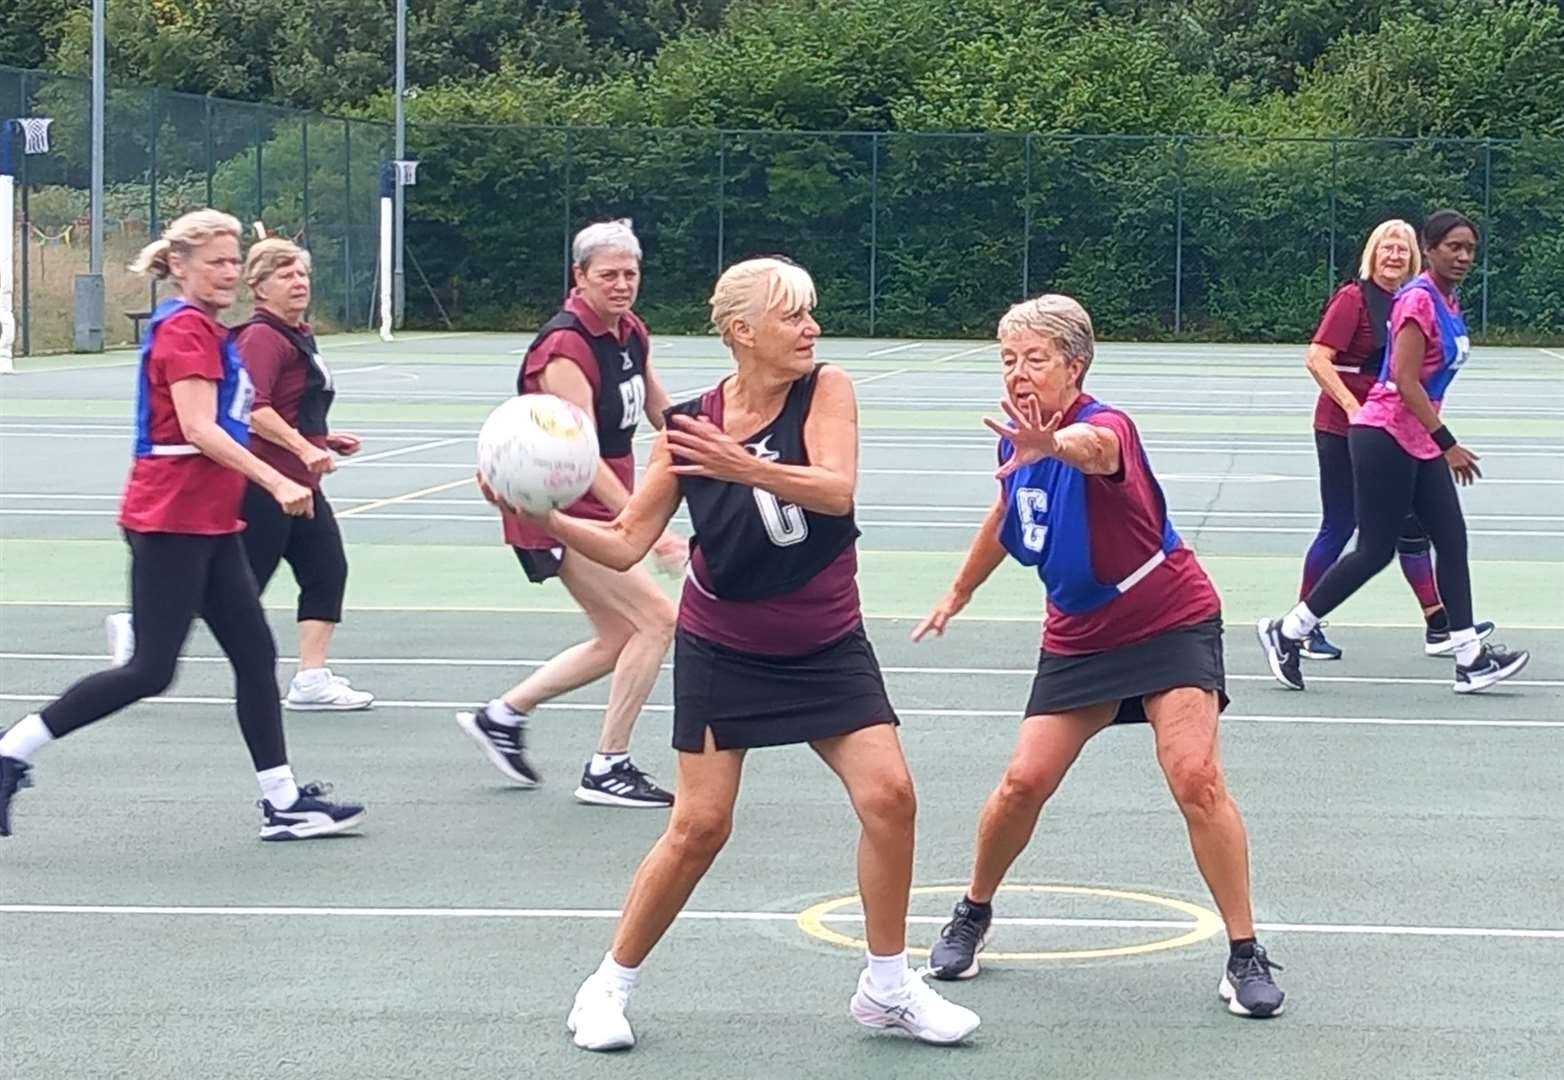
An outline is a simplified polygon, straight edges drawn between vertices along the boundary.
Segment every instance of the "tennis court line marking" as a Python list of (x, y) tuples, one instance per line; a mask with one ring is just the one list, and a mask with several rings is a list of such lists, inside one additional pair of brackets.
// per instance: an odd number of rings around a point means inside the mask
[[(1450, 719), (1380, 717), (1340, 717), (1243, 714), (1223, 713), (1223, 722), (1367, 726), (1449, 727), (1564, 729), (1564, 720)], [(898, 715), (953, 719), (1020, 719), (1022, 709), (958, 709), (897, 707)], [(472, 701), (402, 700), (376, 700), (376, 707), (420, 710), (455, 711), (472, 709)], [(143, 699), (140, 704), (194, 706), (233, 706), (234, 698), (219, 696), (157, 696)], [(538, 706), (545, 711), (601, 712), (605, 706), (601, 703), (554, 703)], [(24, 703), (53, 701), (59, 694), (24, 694), (0, 693), (0, 701)], [(673, 705), (645, 704), (642, 712), (672, 713)]]
[[(526, 908), (277, 906), (0, 904), (0, 914), (25, 915), (83, 915), (172, 917), (385, 918), (398, 919), (617, 920), (622, 912), (612, 909)], [(1493, 939), (1564, 940), (1564, 928), (1487, 927), (1257, 922), (1256, 929), (1276, 933), (1307, 933), (1333, 935), (1435, 937)], [(1170, 920), (1035, 917), (995, 917), (996, 925), (1039, 927), (1133, 929), (1147, 928), (1194, 929), (1195, 922)], [(680, 921), (705, 922), (795, 923), (799, 917), (797, 912), (747, 911), (686, 911), (679, 913)], [(948, 915), (908, 915), (909, 925), (937, 925), (948, 921)], [(863, 915), (846, 913), (823, 916), (823, 922), (862, 923)]]
[[(540, 667), (548, 661), (528, 658), (391, 657), (348, 657), (332, 656), (332, 663), (343, 667), (374, 666), (453, 668), (475, 667), (496, 668)], [(881, 665), (880, 672), (889, 675), (925, 675), (942, 677), (956, 675), (1029, 678), (1035, 674), (1034, 668), (905, 666)], [(1310, 674), (1309, 683), (1372, 685), (1450, 686), (1450, 679), (1426, 677), (1325, 676)], [(39, 662), (105, 662), (104, 654), (90, 653), (0, 652), (0, 660)], [(1509, 687), (1564, 688), (1564, 680), (1537, 680), (1513, 679), (1506, 682)], [(228, 659), (223, 656), (181, 656), (181, 663), (229, 665)], [(1267, 674), (1239, 674), (1227, 672), (1228, 681), (1270, 683), (1274, 678)], [(298, 657), (279, 656), (278, 664), (297, 664)], [(672, 671), (671, 663), (662, 663), (659, 670)]]
[[(339, 519), (362, 515), (383, 507), (415, 500), (423, 496), (448, 491), (469, 484), (476, 483), (474, 477), (468, 476), (461, 479), (427, 487), (399, 495), (368, 502), (343, 511), (336, 515)], [(417, 518), (425, 515), (387, 515), (386, 518)], [(495, 519), (497, 514), (481, 515), (480, 520), (491, 521)], [(0, 509), (0, 513), (7, 512)]]
[(419, 452), (446, 447), (467, 440), (453, 437), (418, 443), (404, 447), (361, 456), (356, 455), (339, 461), (338, 468), (343, 468)]
[[(581, 616), (580, 608), (564, 606), (437, 605), (351, 604), (344, 609), (349, 612), (364, 613), (553, 615)], [(110, 611), (124, 610), (126, 601), (122, 598), (107, 600), (62, 600), (0, 599), (0, 607), (65, 608), (83, 608)], [(1037, 613), (1009, 615), (982, 615), (962, 613), (959, 620), (969, 623), (1025, 623), (1040, 626), (1042, 621), (1041, 601)], [(1345, 628), (1411, 630), (1426, 630), (1425, 624), (1405, 622), (1353, 622), (1332, 620), (1332, 626)], [(862, 616), (865, 620), (916, 623), (926, 617), (926, 611), (901, 614), (864, 612)], [(1506, 630), (1551, 632), (1564, 631), (1564, 624), (1506, 623)], [(294, 611), (297, 606), (293, 602), (264, 604), (268, 610)], [(1229, 560), (1270, 558), (1265, 556), (1221, 556)], [(860, 551), (860, 555), (902, 554), (897, 552)], [(1241, 617), (1231, 625), (1248, 625)], [(1551, 567), (1554, 563), (1540, 564)]]
[(1539, 347), (1538, 350), (1546, 355), (1560, 360), (1564, 360), (1564, 353), (1563, 353), (1546, 348)]
[(889, 355), (926, 346), (932, 343), (919, 341), (910, 342), (873, 350), (863, 354), (865, 358), (870, 358)]

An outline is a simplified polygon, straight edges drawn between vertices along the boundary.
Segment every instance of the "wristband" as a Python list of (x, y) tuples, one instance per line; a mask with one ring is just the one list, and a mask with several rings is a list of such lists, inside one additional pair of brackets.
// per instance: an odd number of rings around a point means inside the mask
[(1447, 426), (1442, 425), (1431, 433), (1431, 437), (1441, 451), (1446, 453), (1457, 445), (1456, 437), (1449, 431)]

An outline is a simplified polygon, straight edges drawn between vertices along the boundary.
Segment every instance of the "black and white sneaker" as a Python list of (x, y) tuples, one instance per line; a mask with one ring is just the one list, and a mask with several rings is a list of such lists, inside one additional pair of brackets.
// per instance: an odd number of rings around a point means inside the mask
[(1263, 947), (1256, 943), (1239, 947), (1239, 951), (1230, 957), (1219, 987), (1219, 995), (1233, 1015), (1254, 1018), (1264, 1018), (1280, 1015), (1284, 1008), (1285, 994), (1275, 983), (1270, 970), (1283, 970), (1280, 965), (1270, 961)]
[(1283, 687), (1301, 691), (1305, 689), (1304, 681), (1301, 672), (1301, 642), (1287, 637), (1281, 631), (1282, 621), (1278, 619), (1262, 619), (1257, 622), (1257, 634), (1272, 674)]
[[(1447, 621), (1442, 629), (1429, 628), (1425, 632), (1425, 655), (1433, 657), (1451, 656), (1455, 651), (1451, 633)], [(1490, 621), (1477, 622), (1474, 627), (1479, 641), (1486, 640), (1495, 630), (1495, 624)]]
[(508, 725), (495, 722), (488, 716), (487, 705), (479, 705), (474, 710), (457, 713), (457, 724), (478, 744), (493, 766), (518, 785), (525, 787), (537, 787), (541, 782), (541, 776), (527, 758), (525, 742), (525, 720), (517, 725)]
[(1453, 690), (1457, 693), (1471, 693), (1484, 690), (1519, 673), (1529, 662), (1530, 654), (1525, 650), (1509, 654), (1502, 645), (1485, 645), (1476, 659), (1471, 665), (1456, 664)]
[[(11, 823), (11, 802), (20, 789), (33, 786), (30, 765), (19, 760), (7, 757), (0, 757), (0, 837), (8, 837), (12, 834)], [(5, 729), (0, 729), (2, 735)]]
[(628, 757), (614, 764), (607, 773), (597, 776), (591, 773), (589, 764), (584, 770), (580, 784), (573, 795), (581, 803), (606, 806), (640, 808), (668, 808), (673, 805), (674, 795), (658, 786), (651, 777), (635, 766)]
[(262, 841), (282, 841), (306, 839), (344, 832), (357, 826), (366, 814), (363, 805), (330, 802), (325, 798), (331, 791), (331, 786), (318, 781), (299, 787), (299, 799), (286, 809), (279, 809), (263, 798), (257, 805), (263, 810), (263, 823), (259, 836)]
[(955, 906), (951, 920), (944, 925), (930, 953), (929, 974), (938, 980), (963, 980), (975, 977), (980, 971), (978, 955), (990, 942), (992, 931), (992, 908), (985, 914), (977, 915), (964, 897)]

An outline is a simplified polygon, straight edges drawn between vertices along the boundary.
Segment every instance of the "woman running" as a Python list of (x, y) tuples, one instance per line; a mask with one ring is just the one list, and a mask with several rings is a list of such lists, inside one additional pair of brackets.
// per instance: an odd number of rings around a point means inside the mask
[[(1314, 412), (1314, 437), (1318, 460), (1323, 521), (1305, 557), (1299, 598), (1303, 600), (1341, 555), (1357, 528), (1352, 467), (1348, 441), (1349, 425), (1375, 383), (1382, 362), (1393, 293), (1421, 271), (1416, 233), (1407, 222), (1394, 218), (1376, 226), (1363, 249), (1358, 278), (1339, 287), (1327, 305), (1307, 353), (1306, 366), (1321, 390)], [(1419, 602), (1426, 623), (1424, 649), (1427, 655), (1447, 655), (1452, 648), (1447, 616), (1437, 590), (1429, 539), (1414, 515), (1408, 516), (1396, 543), (1400, 567)], [(1301, 656), (1315, 660), (1339, 660), (1343, 651), (1326, 639), (1322, 625), (1314, 628), (1302, 645)], [(1493, 623), (1479, 623), (1479, 638), (1493, 631)]]
[[(536, 786), (542, 779), (526, 753), (525, 719), (538, 705), (611, 674), (610, 690), (596, 751), (585, 766), (574, 797), (584, 803), (620, 807), (668, 808), (674, 798), (630, 760), (631, 732), (652, 689), (674, 633), (675, 607), (639, 564), (613, 571), (564, 548), (555, 534), (516, 514), (503, 512), (505, 536), (529, 581), (539, 584), (557, 576), (591, 622), (595, 636), (556, 655), (500, 697), (456, 716), (458, 723), (502, 774), (520, 786)], [(589, 225), (574, 238), (573, 250), (575, 289), (526, 351), (517, 393), (548, 392), (572, 402), (594, 418), (603, 463), (589, 492), (566, 511), (570, 517), (610, 521), (629, 501), (635, 473), (633, 439), (642, 415), (660, 430), (669, 398), (652, 370), (648, 329), (633, 310), (640, 283), (641, 246), (627, 220)], [(651, 546), (661, 567), (681, 571), (688, 551), (681, 537), (664, 531)]]
[(336, 392), (333, 377), (304, 319), (311, 300), (311, 254), (284, 238), (266, 238), (253, 245), (246, 260), (244, 278), (255, 298), (254, 315), (235, 332), (235, 344), (256, 388), (251, 427), (261, 439), (252, 443), (253, 453), (282, 474), (313, 491), (312, 513), (307, 516), (285, 516), (261, 485), (248, 483), (242, 509), (246, 555), (263, 593), (282, 559), (287, 561), (298, 586), (299, 663), (283, 702), (287, 708), (304, 711), (358, 710), (372, 706), (373, 694), (354, 689), (346, 679), (333, 674), (326, 664), (330, 642), (341, 619), (348, 567), (341, 534), (331, 505), (321, 487), (321, 476), (335, 470), (332, 452), (348, 458), (362, 446), (357, 435), (329, 430), (328, 417)]
[(1300, 661), (1302, 645), (1320, 621), (1389, 564), (1408, 513), (1414, 513), (1435, 547), (1438, 590), (1448, 616), (1452, 649), (1456, 658), (1454, 688), (1459, 694), (1483, 690), (1520, 672), (1530, 655), (1482, 643), (1473, 619), (1467, 533), (1455, 482), (1468, 485), (1480, 477), (1477, 455), (1459, 443), (1438, 415), (1447, 389), (1469, 354), (1469, 340), (1456, 292), (1472, 266), (1478, 246), (1478, 228), (1468, 217), (1452, 209), (1431, 213), (1422, 230), (1425, 271), (1397, 293), (1389, 320), (1390, 343), (1375, 383), (1354, 418), (1348, 435), (1357, 509), (1358, 539), (1354, 550), (1328, 570), (1300, 604), (1280, 619), (1261, 619), (1256, 628), (1271, 671), (1283, 687), (1304, 690)]
[(1037, 571), (1047, 591), (1047, 613), (1037, 670), (1015, 750), (1000, 783), (982, 810), (969, 886), (932, 949), (929, 968), (937, 979), (967, 979), (979, 974), (979, 955), (991, 937), (994, 898), (1005, 875), (1031, 839), (1043, 805), (1053, 795), (1088, 740), (1113, 724), (1148, 723), (1154, 735), (1157, 760), (1186, 823), (1191, 849), (1226, 926), (1230, 948), (1218, 992), (1232, 1013), (1249, 1018), (1280, 1015), (1286, 998), (1271, 976), (1272, 963), (1254, 935), (1246, 826), (1226, 783), (1219, 750), (1219, 717), (1226, 704), (1220, 597), (1193, 552), (1183, 544), (1168, 518), (1166, 502), (1131, 418), (1081, 390), (1096, 351), (1090, 316), (1075, 299), (1051, 293), (1013, 306), (998, 325), (1008, 426), (984, 419), (998, 437), (1000, 491), (946, 597), (913, 632), (913, 641), (942, 632), (1008, 555)]
[(248, 452), (251, 382), (217, 315), (233, 303), (240, 275), (239, 222), (228, 214), (203, 209), (175, 219), (160, 240), (145, 248), (131, 270), (174, 281), (179, 292), (156, 307), (141, 348), (137, 398), (135, 457), (118, 518), (131, 551), (132, 616), (137, 633), (129, 663), (86, 677), (44, 708), (0, 734), (0, 836), (11, 835), (11, 801), (19, 788), (30, 785), (30, 761), (43, 746), (160, 692), (172, 681), (191, 622), (200, 615), (235, 669), (238, 720), (261, 786), (262, 841), (303, 839), (351, 829), (364, 817), (363, 806), (328, 801), (325, 784), (297, 785), (286, 755), (276, 675), (276, 648), (239, 535), (244, 526), (239, 514), (247, 480), (263, 486), (288, 516), (309, 515), (312, 493)]
[(979, 1026), (975, 1013), (945, 1000), (907, 967), (905, 939), (914, 846), (915, 796), (879, 668), (863, 627), (856, 581), (857, 406), (851, 381), (841, 369), (816, 363), (815, 289), (807, 272), (790, 262), (768, 258), (738, 263), (722, 275), (712, 296), (712, 321), (734, 358), (737, 372), (705, 395), (669, 410), (670, 426), (654, 450), (644, 480), (623, 511), (610, 522), (592, 522), (554, 512), (545, 521), (574, 555), (622, 569), (636, 565), (663, 532), (682, 499), (689, 507), (695, 529), (675, 648), (673, 745), (678, 752), (679, 795), (668, 828), (636, 872), (611, 949), (577, 993), (567, 1024), (577, 1046), (594, 1051), (630, 1047), (635, 1039), (624, 1011), (646, 956), (667, 931), (728, 838), (747, 749), (807, 742), (843, 782), (861, 824), (858, 864), (869, 956), (849, 1006), (852, 1017), (868, 1027), (901, 1029), (928, 1043), (958, 1043)]

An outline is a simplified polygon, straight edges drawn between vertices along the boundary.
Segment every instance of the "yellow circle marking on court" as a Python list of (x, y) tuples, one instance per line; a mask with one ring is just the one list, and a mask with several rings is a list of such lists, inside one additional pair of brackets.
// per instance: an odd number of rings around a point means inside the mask
[[(1009, 961), (1043, 961), (1099, 959), (1143, 955), (1193, 945), (1211, 938), (1224, 928), (1220, 916), (1210, 909), (1178, 899), (1139, 892), (1087, 886), (1018, 884), (1001, 886), (1000, 893), (1048, 894), (1093, 897), (1137, 903), (1164, 908), (1192, 918), (1195, 926), (1174, 936), (1150, 942), (1114, 947), (1053, 951), (1013, 952), (984, 952), (980, 954), (986, 960)], [(867, 948), (866, 941), (839, 932), (825, 925), (826, 917), (842, 908), (861, 904), (860, 896), (853, 894), (824, 901), (808, 908), (797, 916), (797, 925), (806, 935), (830, 944), (857, 949)], [(965, 894), (965, 887), (957, 885), (913, 887), (911, 896)], [(929, 949), (908, 948), (908, 955), (927, 956)]]

